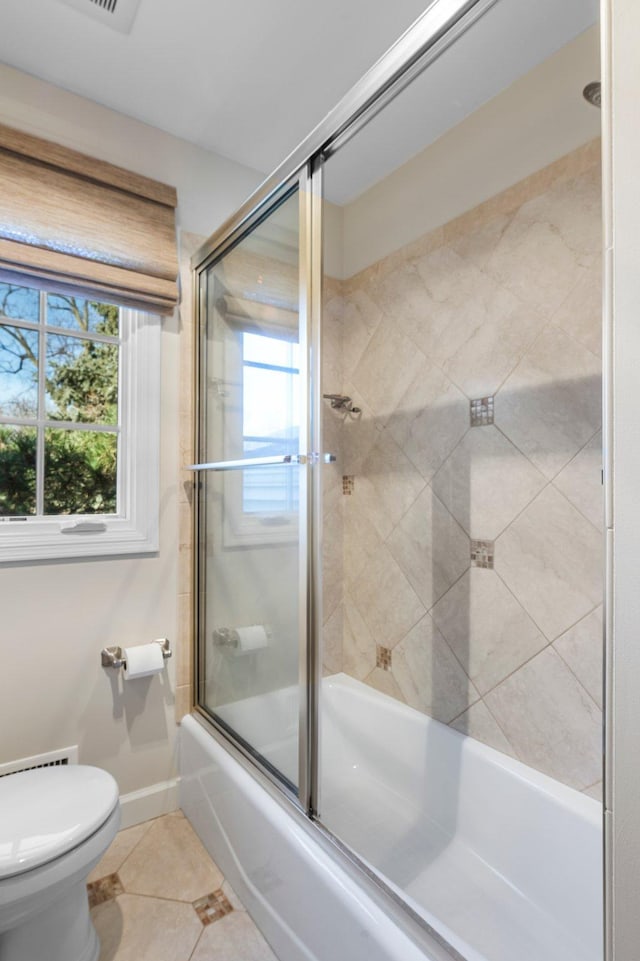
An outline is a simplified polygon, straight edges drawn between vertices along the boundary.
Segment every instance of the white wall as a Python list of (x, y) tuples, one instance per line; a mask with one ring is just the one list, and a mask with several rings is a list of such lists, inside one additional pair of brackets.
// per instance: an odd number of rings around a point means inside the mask
[[(159, 554), (135, 557), (0, 566), (0, 762), (78, 743), (82, 762), (103, 766), (117, 777), (122, 794), (171, 778), (175, 772), (174, 751), (176, 729), (174, 719), (175, 661), (169, 661), (166, 675), (129, 683), (123, 692), (121, 677), (100, 667), (100, 649), (105, 645), (143, 643), (161, 635), (176, 639), (177, 620), (179, 319), (177, 314), (163, 320), (162, 351), (161, 541)], [(182, 229), (207, 235), (232, 213), (261, 180), (261, 174), (12, 69), (0, 65), (0, 122), (40, 135), (178, 187), (178, 221)]]

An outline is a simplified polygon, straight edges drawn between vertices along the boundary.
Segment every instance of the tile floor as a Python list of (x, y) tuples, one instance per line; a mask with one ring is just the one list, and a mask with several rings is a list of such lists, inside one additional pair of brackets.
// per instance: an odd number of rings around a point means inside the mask
[(100, 961), (278, 961), (216, 865), (211, 859), (183, 814), (178, 812), (120, 831), (103, 858), (88, 878), (88, 892), (92, 917), (101, 942)]

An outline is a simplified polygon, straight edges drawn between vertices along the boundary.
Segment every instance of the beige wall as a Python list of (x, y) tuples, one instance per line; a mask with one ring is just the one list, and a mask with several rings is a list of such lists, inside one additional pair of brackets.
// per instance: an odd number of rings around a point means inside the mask
[[(328, 569), (339, 564), (332, 517), (344, 525), (344, 587), (326, 579), (327, 615), (343, 620), (342, 659), (334, 635), (325, 657), (325, 670), (343, 670), (420, 710), (596, 797), (601, 792), (602, 626), (601, 357), (600, 265), (601, 234), (599, 142), (593, 142), (347, 281), (328, 304), (326, 337), (336, 343), (335, 316), (342, 320), (342, 386), (364, 412), (341, 419), (342, 474), (353, 479), (353, 491), (327, 510)], [(470, 427), (470, 400), (494, 399), (496, 423)], [(472, 564), (474, 541), (488, 542), (492, 569)]]
[[(190, 663), (186, 657), (169, 660), (165, 675), (123, 684), (121, 676), (100, 668), (100, 651), (103, 645), (144, 643), (158, 636), (183, 637), (189, 609), (185, 604), (188, 569), (178, 570), (178, 511), (184, 515), (187, 498), (179, 473), (179, 419), (186, 431), (185, 413), (179, 407), (180, 331), (190, 332), (189, 304), (184, 303), (180, 312), (163, 320), (160, 509), (160, 553), (148, 556), (0, 566), (0, 635), (2, 728), (0, 762), (78, 743), (81, 761), (102, 766), (115, 774), (122, 794), (140, 789), (175, 776), (175, 698), (187, 702)], [(0, 120), (178, 186), (180, 227), (203, 234), (210, 232), (243, 201), (260, 180), (260, 174), (11, 69), (0, 66)], [(182, 258), (183, 284), (189, 289), (188, 255), (196, 242), (187, 236)], [(187, 361), (182, 376), (191, 376)]]

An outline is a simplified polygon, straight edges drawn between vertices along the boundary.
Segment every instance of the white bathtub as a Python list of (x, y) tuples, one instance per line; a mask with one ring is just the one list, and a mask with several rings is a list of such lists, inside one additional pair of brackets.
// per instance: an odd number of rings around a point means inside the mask
[[(467, 961), (602, 961), (601, 807), (597, 802), (341, 674), (323, 681), (321, 821), (386, 878), (416, 912)], [(182, 806), (211, 853), (241, 895), (282, 961), (439, 961), (450, 956), (427, 937), (418, 943), (394, 918), (398, 911), (365, 879), (332, 853), (315, 828), (290, 812), (193, 718), (186, 718), (182, 728)], [(254, 726), (261, 750), (274, 760), (289, 766), (295, 758), (295, 698), (289, 690), (233, 705), (228, 719)]]

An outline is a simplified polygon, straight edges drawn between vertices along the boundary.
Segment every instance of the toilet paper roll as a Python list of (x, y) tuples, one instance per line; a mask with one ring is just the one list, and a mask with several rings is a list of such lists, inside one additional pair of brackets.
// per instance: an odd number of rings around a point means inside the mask
[(164, 658), (160, 644), (152, 643), (124, 649), (124, 677), (128, 680), (153, 675), (161, 672), (164, 667)]
[(234, 649), (234, 655), (239, 656), (266, 647), (268, 643), (268, 636), (264, 625), (254, 625), (250, 626), (237, 628), (236, 632), (238, 640), (237, 645)]

